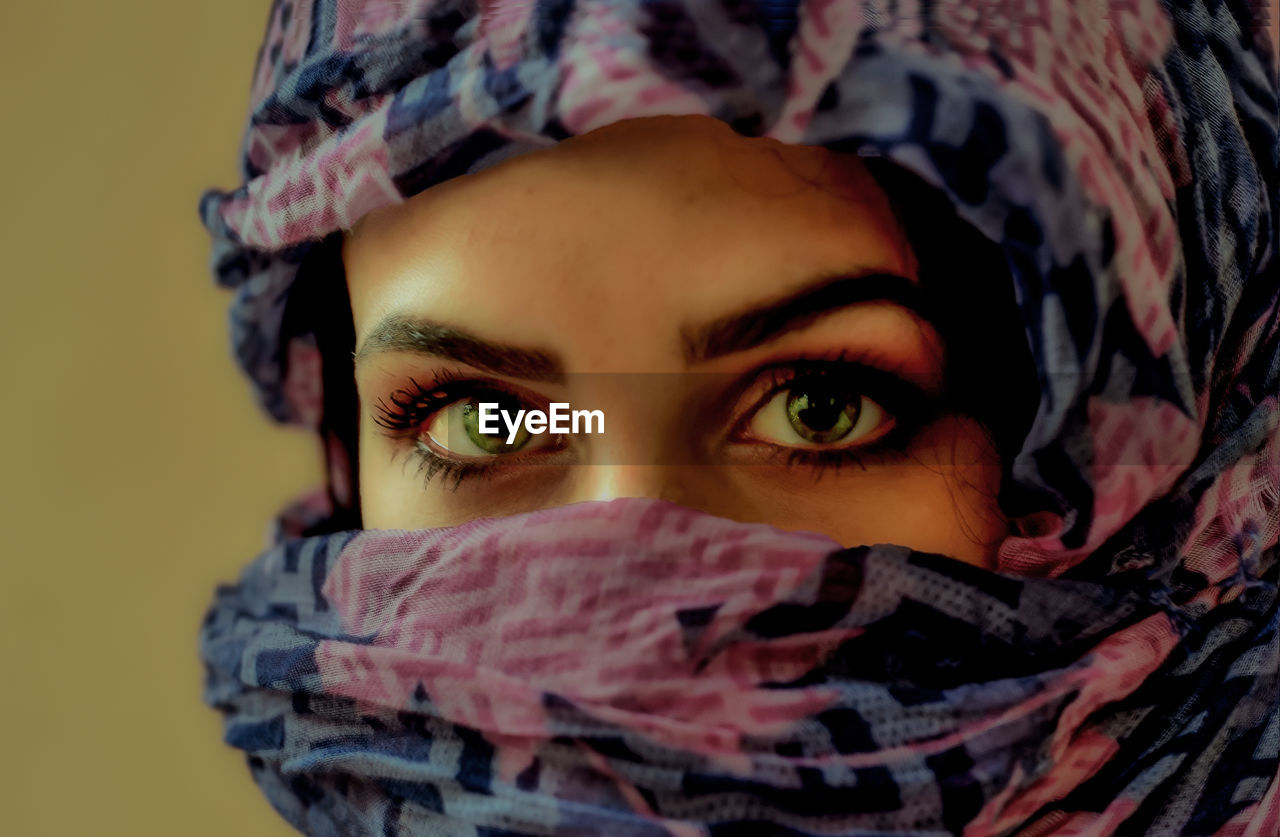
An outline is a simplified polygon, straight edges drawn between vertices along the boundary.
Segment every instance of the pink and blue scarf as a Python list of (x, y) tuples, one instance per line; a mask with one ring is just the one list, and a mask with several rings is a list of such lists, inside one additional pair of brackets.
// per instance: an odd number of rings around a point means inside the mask
[[(1260, 5), (1234, 0), (1071, 2), (882, 0), (533, 0), (518, 2), (276, 0), (255, 72), (240, 187), (203, 198), (218, 280), (235, 292), (230, 322), (236, 355), (270, 415), (320, 430), (329, 446), (330, 484), (282, 515), (273, 546), (218, 592), (200, 633), (208, 702), (225, 715), (225, 735), (283, 817), (308, 835), (1038, 835), (1275, 835), (1280, 833), (1280, 266), (1277, 74)], [(325, 422), (322, 350), (296, 304), (327, 251), (320, 243), (367, 213), (458, 175), (627, 117), (701, 112), (743, 132), (881, 158), (927, 181), (1005, 255), (1041, 388), (1034, 420), (1006, 467), (1002, 500), (1016, 521), (992, 572), (886, 543), (845, 550), (824, 537), (729, 521), (654, 500), (616, 499), (420, 532), (342, 529), (354, 492), (341, 466), (351, 454)]]

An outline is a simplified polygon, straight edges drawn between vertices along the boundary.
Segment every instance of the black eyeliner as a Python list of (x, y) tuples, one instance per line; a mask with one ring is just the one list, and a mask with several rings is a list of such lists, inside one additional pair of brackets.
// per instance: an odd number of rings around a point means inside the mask
[(735, 422), (729, 438), (746, 444), (745, 426), (780, 393), (807, 379), (834, 378), (848, 385), (851, 392), (867, 397), (885, 410), (894, 419), (894, 425), (883, 436), (869, 443), (844, 447), (790, 447), (758, 441), (754, 444), (774, 448), (777, 456), (785, 456), (787, 465), (803, 464), (821, 470), (846, 464), (857, 464), (865, 469), (868, 461), (879, 456), (904, 453), (912, 439), (942, 411), (942, 399), (888, 370), (862, 362), (850, 360), (842, 353), (834, 358), (802, 358), (774, 363), (759, 370), (738, 389), (737, 398), (768, 376), (772, 376), (770, 387)]

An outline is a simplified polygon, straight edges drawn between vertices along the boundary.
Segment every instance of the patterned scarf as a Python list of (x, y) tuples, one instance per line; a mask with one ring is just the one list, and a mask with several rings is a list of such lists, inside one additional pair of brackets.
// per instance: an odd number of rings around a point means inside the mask
[(624, 118), (669, 113), (707, 113), (743, 132), (882, 158), (922, 178), (949, 198), (960, 217), (1004, 250), (1042, 390), (1032, 428), (1007, 466), (1002, 500), (1018, 513), (992, 572), (888, 544), (845, 550), (824, 537), (732, 522), (654, 500), (616, 499), (426, 531), (331, 531), (352, 494), (331, 441), (329, 486), (282, 513), (274, 545), (217, 595), (200, 634), (207, 695), (273, 806), (308, 835), (1106, 835), (1274, 835), (1280, 832), (1280, 317), (1278, 83), (1260, 6), (1237, 0), (1075, 2), (872, 0), (548, 0), (508, 2), (277, 0), (258, 62), (239, 189), (205, 194), (201, 213), (215, 240), (214, 272), (235, 293), (231, 322), (236, 354), (271, 416), (322, 430), (321, 356), (307, 319), (291, 309), (326, 236), (438, 182)]

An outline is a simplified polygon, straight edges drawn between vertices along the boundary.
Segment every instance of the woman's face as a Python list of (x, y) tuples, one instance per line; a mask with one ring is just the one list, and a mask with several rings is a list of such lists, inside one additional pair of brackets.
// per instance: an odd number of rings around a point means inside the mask
[[(370, 528), (428, 528), (581, 501), (628, 496), (658, 497), (728, 518), (826, 534), (846, 545), (893, 543), (988, 565), (1007, 527), (994, 502), (1001, 468), (980, 426), (942, 403), (945, 351), (933, 326), (913, 309), (919, 288), (916, 261), (886, 197), (855, 157), (739, 136), (720, 121), (702, 117), (663, 117), (623, 122), (446, 183), (362, 220), (345, 241), (344, 254), (357, 338), (356, 375), (360, 401), (360, 491), (364, 524)], [(518, 410), (549, 412), (553, 402), (603, 414), (603, 432), (532, 433), (508, 429)], [(479, 404), (496, 404), (501, 412), (481, 425)]]

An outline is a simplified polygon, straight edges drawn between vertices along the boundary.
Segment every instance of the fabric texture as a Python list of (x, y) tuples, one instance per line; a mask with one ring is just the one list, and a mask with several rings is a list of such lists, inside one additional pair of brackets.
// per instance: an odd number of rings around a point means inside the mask
[(317, 344), (288, 306), (321, 239), (434, 184), (624, 118), (671, 113), (710, 114), (743, 133), (885, 158), (945, 193), (961, 217), (1005, 252), (1041, 389), (1037, 415), (1006, 473), (1019, 530), (1000, 546), (996, 573), (886, 544), (846, 550), (823, 538), (731, 522), (650, 500), (599, 502), (433, 531), (300, 534), (334, 511), (320, 492), (283, 514), (275, 545), (218, 594), (200, 633), (209, 702), (226, 714), (226, 741), (245, 751), (256, 779), (287, 820), (308, 834), (577, 835), (1128, 834), (1280, 834), (1280, 617), (1276, 608), (1280, 525), (1280, 150), (1277, 146), (1277, 75), (1260, 5), (1238, 2), (881, 2), (724, 0), (477, 2), (276, 2), (256, 68), (241, 187), (202, 199), (218, 280), (235, 291), (230, 324), (236, 355), (272, 417), (319, 428), (322, 395)]

